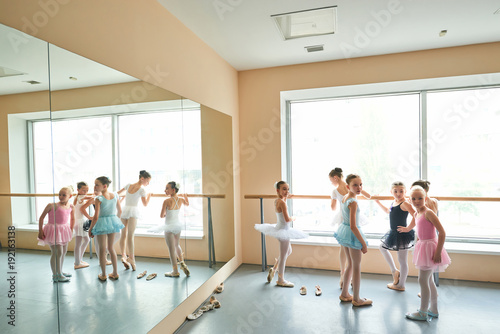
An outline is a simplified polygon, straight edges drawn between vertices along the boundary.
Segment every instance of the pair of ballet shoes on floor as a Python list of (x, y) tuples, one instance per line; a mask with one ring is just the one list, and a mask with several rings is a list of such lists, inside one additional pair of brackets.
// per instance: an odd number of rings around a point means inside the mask
[(193, 313), (188, 315), (187, 318), (189, 320), (195, 320), (205, 313), (216, 308), (220, 308), (221, 306), (220, 302), (213, 296), (211, 296), (208, 303), (200, 307), (198, 310)]
[[(319, 285), (316, 285), (315, 288), (315, 294), (316, 296), (320, 296), (322, 293), (322, 291)], [(307, 288), (304, 286), (303, 285), (300, 289), (300, 294), (302, 295), (306, 295), (307, 293)]]
[[(155, 273), (151, 273), (153, 274), (148, 275), (146, 279), (147, 281), (148, 279), (148, 281), (153, 279), (157, 277), (157, 274)], [(137, 279), (141, 279), (142, 277), (146, 276), (147, 272), (147, 270), (143, 271), (145, 272), (140, 273), (137, 277)]]
[(223, 282), (221, 283), (215, 288), (214, 292), (217, 293), (221, 293), (224, 289), (224, 284)]

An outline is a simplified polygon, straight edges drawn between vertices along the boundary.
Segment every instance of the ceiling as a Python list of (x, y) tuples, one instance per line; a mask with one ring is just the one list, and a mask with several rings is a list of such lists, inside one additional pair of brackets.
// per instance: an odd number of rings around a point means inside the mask
[[(135, 78), (58, 47), (53, 45), (48, 46), (47, 42), (41, 40), (6, 26), (0, 24), (0, 95), (5, 95), (41, 91), (47, 91), (49, 87), (49, 72), (50, 74), (50, 87), (51, 91), (88, 87), (137, 81)], [(3, 68), (17, 71), (20, 75), (2, 76)], [(30, 84), (25, 81), (36, 81), (40, 84)], [(50, 73), (49, 70), (49, 56), (50, 58)], [(70, 79), (71, 76), (77, 80)]]
[[(500, 0), (483, 0), (479, 1), (465, 0), (337, 0), (207, 0), (157, 0), (238, 71), (270, 67), (368, 56), (440, 48), (500, 41), (500, 13), (494, 14), (500, 7)], [(283, 41), (270, 15), (323, 7), (337, 6), (337, 32), (333, 35), (317, 36)], [(308, 54), (303, 47), (324, 44), (324, 51)], [(447, 34), (443, 37), (438, 36), (441, 30), (447, 30)]]

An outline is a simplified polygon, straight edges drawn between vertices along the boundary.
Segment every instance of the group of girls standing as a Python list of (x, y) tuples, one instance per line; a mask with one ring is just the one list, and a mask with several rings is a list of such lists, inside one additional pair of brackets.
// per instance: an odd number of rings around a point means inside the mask
[[(147, 171), (140, 171), (138, 182), (126, 185), (123, 189), (115, 193), (108, 190), (112, 180), (104, 176), (97, 178), (94, 183), (94, 196), (88, 196), (89, 186), (84, 182), (78, 182), (77, 187), (77, 193), (72, 204), (70, 200), (73, 190), (71, 186), (62, 188), (59, 193), (59, 202), (47, 204), (39, 219), (39, 225), (38, 244), (51, 246), (51, 257), (50, 261), (53, 282), (66, 282), (70, 281), (71, 274), (62, 272), (63, 264), (69, 242), (75, 236), (74, 257), (75, 255), (74, 269), (86, 268), (90, 265), (82, 259), (91, 237), (96, 239), (96, 251), (98, 255), (101, 272), (98, 276), (99, 280), (104, 281), (108, 278), (115, 280), (119, 278), (117, 262), (117, 255), (113, 245), (120, 239), (120, 245), (122, 261), (126, 269), (136, 270), (136, 264), (134, 250), (134, 234), (140, 214), (138, 206), (139, 198), (146, 207), (151, 197), (151, 193), (147, 194), (144, 187), (148, 185), (152, 177)], [(167, 184), (165, 192), (168, 197), (163, 204), (160, 216), (165, 219), (165, 224), (154, 230), (164, 232), (165, 238), (170, 254), (173, 271), (165, 273), (166, 277), (180, 277), (176, 266), (179, 264), (187, 277), (190, 273), (184, 261), (182, 250), (179, 243), (182, 226), (179, 220), (179, 212), (182, 205), (189, 206), (187, 195), (181, 197), (177, 194), (180, 188), (180, 184), (172, 181)], [(106, 276), (106, 265), (112, 265), (113, 271)], [(94, 208), (94, 213), (92, 217), (87, 210), (92, 204)], [(84, 226), (86, 222), (91, 222), (87, 232)], [(125, 205), (122, 211), (121, 202), (125, 198)], [(48, 223), (44, 225), (44, 219), (48, 215)], [(120, 199), (120, 194), (124, 194), (124, 198)], [(106, 258), (110, 254), (110, 261)]]
[[(408, 275), (408, 250), (414, 246), (413, 262), (419, 271), (419, 279), (421, 304), (417, 312), (406, 313), (407, 318), (413, 320), (425, 320), (438, 317), (437, 292), (432, 273), (444, 271), (451, 261), (443, 246), (446, 234), (437, 216), (437, 201), (428, 197), (429, 182), (420, 180), (413, 184), (410, 191), (409, 202), (406, 198), (406, 188), (402, 182), (394, 182), (391, 187), (391, 193), (394, 199), (389, 209), (377, 200), (376, 201), (385, 212), (389, 214), (390, 229), (383, 237), (379, 248), (391, 270), (394, 281), (386, 286), (393, 290), (404, 291), (406, 279)], [(361, 269), (362, 255), (368, 252), (367, 240), (361, 228), (368, 220), (361, 214), (358, 202), (358, 195), (370, 199), (370, 194), (363, 190), (363, 184), (360, 176), (353, 174), (348, 175), (344, 181), (341, 168), (336, 168), (329, 173), (331, 183), (336, 187), (332, 194), (332, 211), (340, 202), (340, 211), (333, 220), (339, 224), (334, 235), (341, 247), (340, 254), (340, 284), (341, 292), (339, 299), (343, 302), (349, 302), (356, 307), (372, 305), (372, 300), (360, 297)], [(281, 181), (275, 184), (278, 198), (275, 202), (275, 210), (278, 220), (278, 224), (256, 224), (254, 228), (263, 233), (277, 238), (280, 243), (280, 253), (275, 265), (269, 270), (267, 280), (271, 282), (276, 271), (278, 271), (277, 286), (294, 287), (293, 283), (284, 280), (284, 271), (286, 259), (291, 253), (290, 239), (304, 238), (308, 236), (301, 231), (291, 228), (290, 224), (293, 220), (287, 212), (286, 199), (292, 196), (287, 182)], [(400, 270), (397, 270), (389, 250), (397, 251)], [(409, 213), (413, 219), (407, 227), (407, 217)], [(418, 239), (415, 245), (415, 225)], [(348, 291), (352, 284), (352, 296)]]

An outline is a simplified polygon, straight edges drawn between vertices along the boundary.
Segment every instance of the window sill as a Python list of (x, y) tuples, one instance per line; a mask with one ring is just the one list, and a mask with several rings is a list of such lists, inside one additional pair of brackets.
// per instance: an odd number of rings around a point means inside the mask
[[(444, 248), (446, 249), (448, 253), (476, 254), (485, 255), (500, 255), (500, 244), (474, 243), (450, 242), (445, 242)], [(339, 245), (335, 238), (331, 236), (310, 236), (306, 239), (292, 240), (292, 244), (297, 245), (324, 246), (333, 246), (338, 247)], [(368, 238), (368, 249), (378, 249), (380, 242), (380, 238)]]
[[(204, 237), (203, 231), (181, 231), (181, 239), (202, 240)], [(156, 233), (149, 232), (145, 229), (138, 228), (135, 232), (135, 236), (143, 237), (164, 238), (164, 234)], [(25, 231), (38, 232), (38, 224), (28, 224), (24, 225), (16, 226), (16, 231)]]

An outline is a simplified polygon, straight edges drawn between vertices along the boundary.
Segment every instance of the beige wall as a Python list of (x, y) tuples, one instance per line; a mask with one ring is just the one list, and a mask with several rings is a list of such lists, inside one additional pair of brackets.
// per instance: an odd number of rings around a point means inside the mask
[[(264, 69), (239, 72), (239, 89), (241, 156), (241, 190), (242, 196), (246, 194), (274, 194), (273, 184), (281, 178), (281, 141), (279, 128), (280, 92), (290, 90), (419, 79), (488, 73), (500, 72), (500, 43), (491, 43), (470, 46), (387, 55)], [(453, 263), (441, 277), (500, 282), (500, 257), (489, 255), (471, 255), (451, 253)], [(245, 237), (242, 241), (242, 259), (244, 263), (261, 263), (260, 234), (253, 229), (253, 224), (260, 222), (259, 204), (258, 200), (242, 199), (241, 228)], [(296, 245), (293, 253), (287, 261), (289, 266), (339, 270), (338, 247), (328, 247)], [(363, 256), (362, 270), (366, 272), (387, 273), (387, 266), (378, 250), (370, 249), (367, 255)], [(272, 262), (278, 251), (276, 240), (268, 238), (267, 247), (268, 262)], [(265, 212), (266, 222), (275, 222), (272, 200), (265, 202)], [(409, 274), (418, 275), (413, 268)]]

